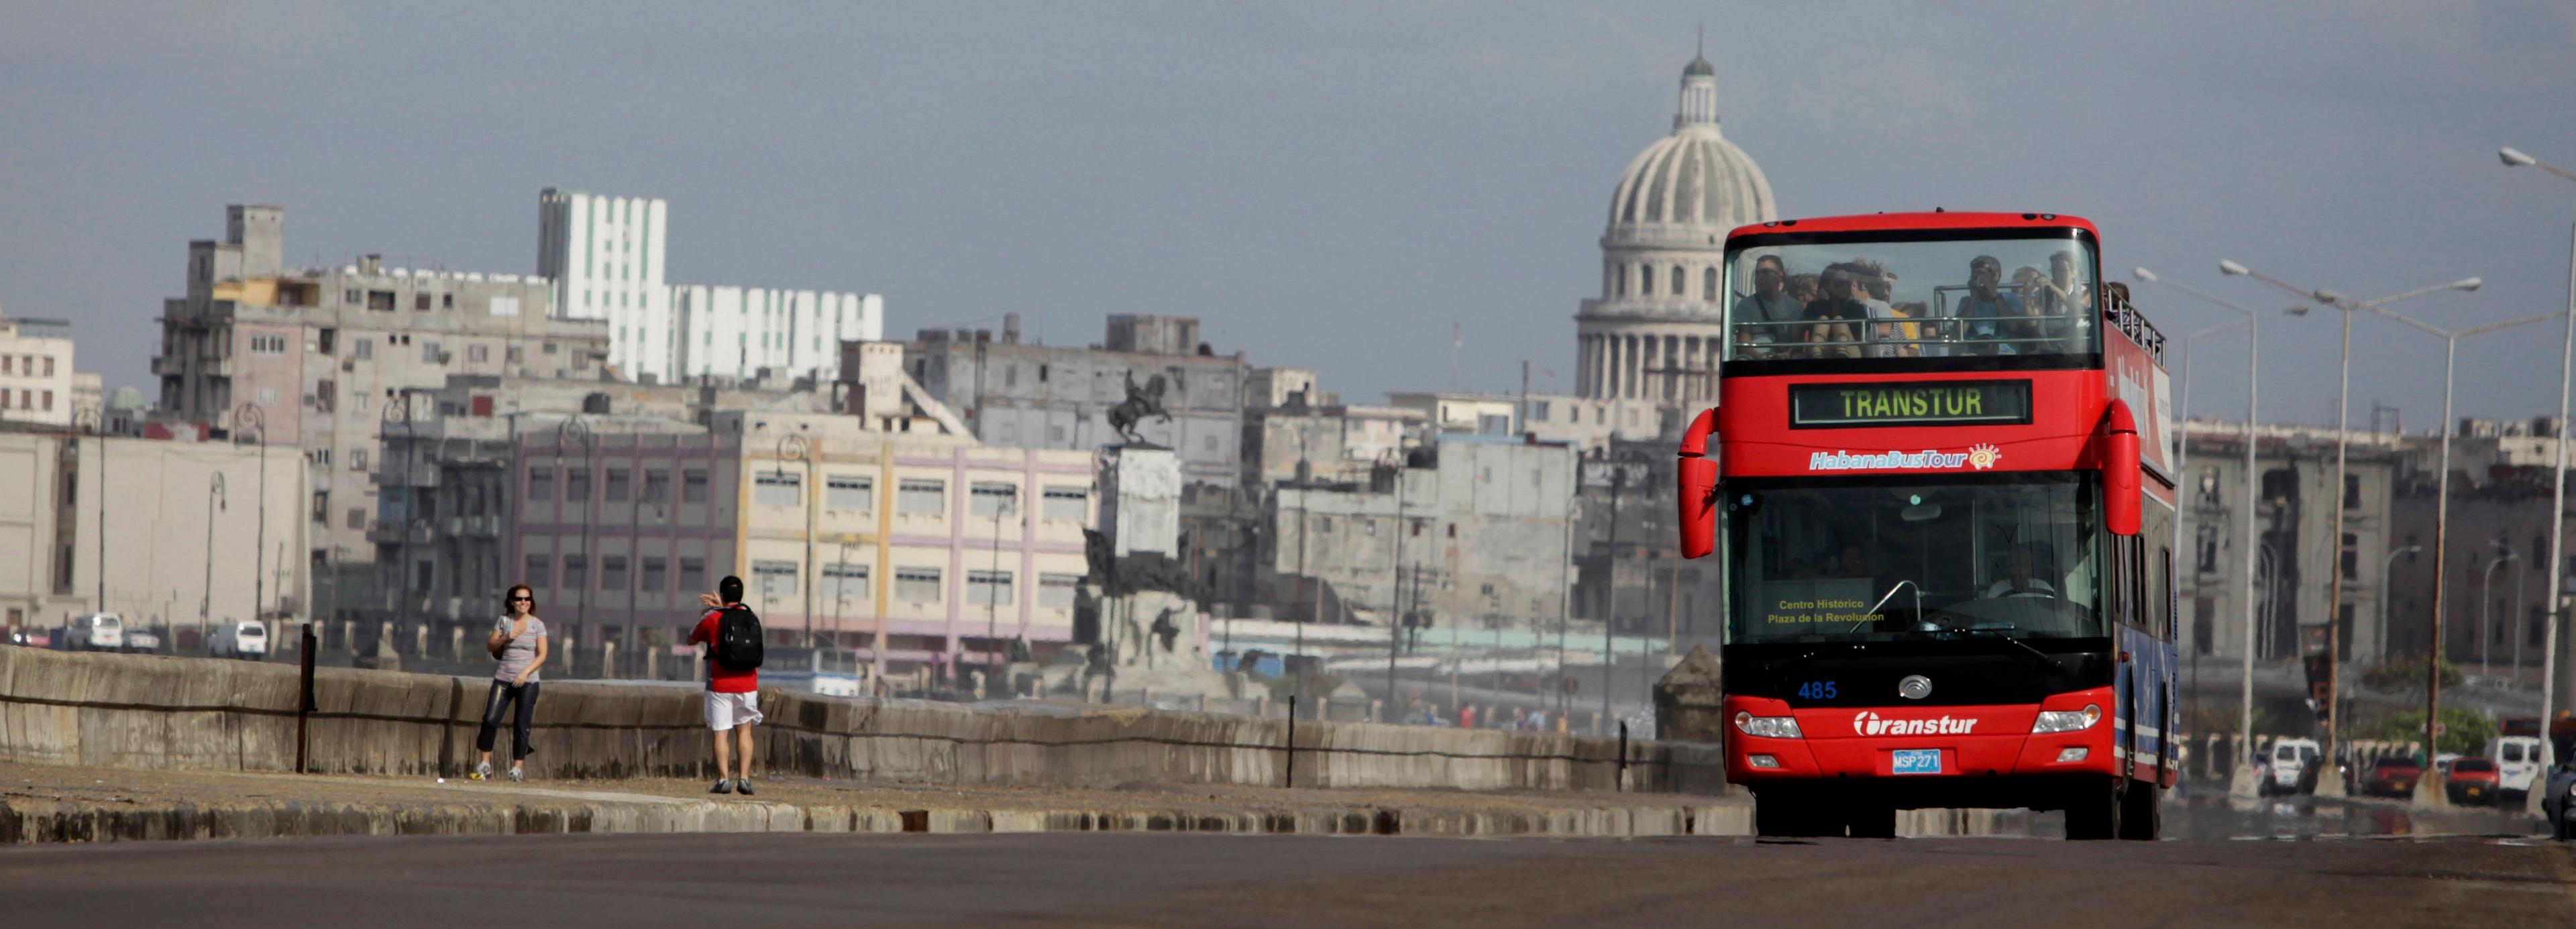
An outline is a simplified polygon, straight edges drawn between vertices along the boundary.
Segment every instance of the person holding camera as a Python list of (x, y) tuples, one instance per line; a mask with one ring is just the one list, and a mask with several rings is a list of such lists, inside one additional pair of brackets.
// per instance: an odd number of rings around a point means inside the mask
[(699, 595), (700, 602), (709, 609), (689, 636), (688, 643), (707, 645), (708, 683), (703, 702), (706, 722), (713, 736), (713, 752), (718, 774), (710, 793), (755, 795), (750, 776), (754, 747), (754, 726), (765, 719), (758, 708), (758, 669), (764, 654), (763, 637), (757, 616), (742, 603), (744, 586), (739, 576), (722, 577), (716, 593)]
[(489, 780), (492, 774), (491, 757), (504, 710), (514, 706), (512, 764), (507, 777), (515, 782), (524, 780), (523, 761), (534, 749), (530, 740), (533, 708), (540, 691), (539, 670), (549, 656), (545, 623), (533, 614), (533, 589), (524, 584), (511, 587), (505, 597), (505, 612), (487, 636), (487, 649), (500, 662), (487, 695), (487, 705), (476, 740), (481, 758), (469, 778), (476, 781)]

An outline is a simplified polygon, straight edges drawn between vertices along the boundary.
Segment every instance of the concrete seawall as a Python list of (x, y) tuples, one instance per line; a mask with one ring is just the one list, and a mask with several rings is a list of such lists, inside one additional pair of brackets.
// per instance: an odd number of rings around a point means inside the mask
[[(1135, 784), (1281, 784), (1288, 760), (1286, 721), (1132, 708), (960, 705), (926, 701), (827, 697), (767, 691), (762, 694), (761, 771), (814, 777), (988, 786), (1112, 787)], [(292, 771), (295, 765), (298, 670), (283, 664), (0, 648), (0, 761), (177, 770)], [(1534, 733), (1300, 721), (1296, 726), (1295, 786), (1716, 792), (1722, 789), (1722, 761), (1715, 747), (1683, 743), (1631, 742), (1624, 785), (1619, 781), (1618, 740)], [(488, 683), (480, 679), (349, 669), (320, 669), (308, 729), (308, 770), (317, 773), (421, 775), (458, 773), (470, 762)], [(531, 772), (542, 778), (712, 775), (711, 750), (693, 687), (548, 681), (537, 709)]]

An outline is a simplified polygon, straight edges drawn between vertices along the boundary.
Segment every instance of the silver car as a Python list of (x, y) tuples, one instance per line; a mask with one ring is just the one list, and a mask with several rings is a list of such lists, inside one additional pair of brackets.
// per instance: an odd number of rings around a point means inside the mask
[(2549, 769), (2545, 787), (2546, 793), (2542, 801), (2542, 810), (2548, 821), (2553, 838), (2560, 840), (2576, 839), (2576, 764), (2560, 764)]

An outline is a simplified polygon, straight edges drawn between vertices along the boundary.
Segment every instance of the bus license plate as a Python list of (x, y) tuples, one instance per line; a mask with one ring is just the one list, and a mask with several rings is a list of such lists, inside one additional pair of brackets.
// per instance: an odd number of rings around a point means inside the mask
[(1892, 752), (1893, 773), (1897, 775), (1924, 774), (1941, 774), (1941, 752), (1937, 748), (1927, 750), (1896, 750)]

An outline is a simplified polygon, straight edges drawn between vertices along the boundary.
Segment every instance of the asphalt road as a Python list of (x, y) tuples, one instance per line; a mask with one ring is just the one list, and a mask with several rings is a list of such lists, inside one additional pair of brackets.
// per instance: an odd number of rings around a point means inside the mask
[(940, 923), (1159, 926), (1691, 926), (2302, 925), (2370, 926), (2565, 925), (2576, 923), (2576, 853), (2532, 839), (2185, 840), (2156, 843), (2071, 843), (2025, 839), (1769, 842), (1740, 839), (1578, 841), (1115, 834), (867, 836), (773, 834), (319, 839), (0, 849), (0, 921), (12, 926), (368, 927), (567, 926), (848, 926)]

